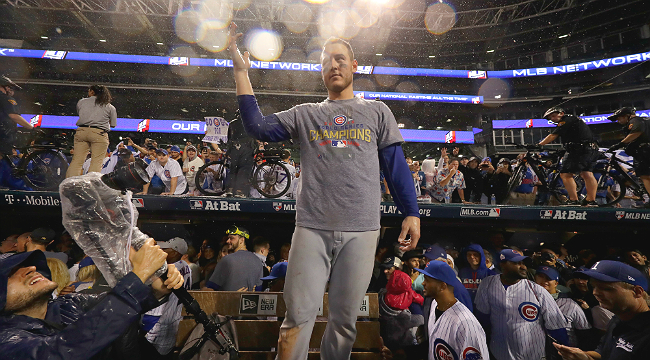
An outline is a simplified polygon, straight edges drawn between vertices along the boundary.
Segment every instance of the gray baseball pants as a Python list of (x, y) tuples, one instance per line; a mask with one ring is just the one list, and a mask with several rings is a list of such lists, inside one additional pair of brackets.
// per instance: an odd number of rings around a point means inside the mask
[(281, 326), (276, 360), (307, 360), (310, 339), (317, 314), (329, 279), (329, 318), (320, 348), (321, 360), (342, 360), (349, 359), (356, 336), (356, 325), (357, 315), (370, 281), (374, 264), (374, 257), (379, 235), (379, 230), (361, 232), (347, 232), (318, 230), (296, 226), (292, 239), (283, 297), (287, 308), (285, 319)]

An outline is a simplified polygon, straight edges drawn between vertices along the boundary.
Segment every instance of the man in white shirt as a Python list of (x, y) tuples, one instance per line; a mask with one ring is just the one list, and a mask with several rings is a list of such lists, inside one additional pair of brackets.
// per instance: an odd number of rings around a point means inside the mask
[[(165, 186), (165, 191), (160, 195), (180, 195), (188, 192), (187, 182), (180, 166), (177, 161), (170, 161), (168, 153), (165, 149), (156, 149), (156, 160), (151, 162), (147, 168), (147, 172), (151, 178), (156, 175), (161, 179)], [(143, 185), (143, 191), (139, 194), (146, 194), (149, 187), (149, 183)]]
[(196, 147), (190, 144), (186, 146), (184, 154), (188, 154), (185, 160), (184, 158), (183, 166), (182, 170), (185, 175), (188, 184), (189, 192), (193, 193), (195, 189), (195, 176), (200, 167), (204, 165), (204, 161), (197, 156), (197, 151)]

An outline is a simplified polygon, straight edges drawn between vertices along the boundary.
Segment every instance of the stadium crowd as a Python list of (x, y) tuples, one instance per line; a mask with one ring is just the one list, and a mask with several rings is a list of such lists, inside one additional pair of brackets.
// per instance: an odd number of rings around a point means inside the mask
[[(445, 296), (462, 304), (478, 319), (478, 346), (484, 345), (493, 359), (523, 359), (556, 358), (559, 349), (567, 359), (579, 358), (567, 354), (580, 352), (595, 359), (642, 359), (636, 349), (646, 349), (650, 343), (647, 315), (649, 265), (647, 257), (639, 249), (623, 249), (612, 245), (606, 250), (585, 248), (570, 253), (559, 241), (524, 250), (507, 243), (508, 234), (494, 233), (478, 242), (435, 242), (432, 236), (425, 235), (417, 250), (401, 252), (397, 243), (383, 239), (376, 249), (375, 264), (368, 292), (378, 292), (380, 305), (380, 331), (384, 346), (382, 357), (388, 359), (435, 359), (433, 345), (427, 340), (435, 318), (441, 318), (445, 309), (441, 309)], [(248, 230), (235, 224), (222, 235), (210, 238), (184, 239), (177, 237), (156, 243), (166, 254), (166, 261), (178, 270), (186, 288), (209, 291), (282, 291), (287, 268), (291, 263), (289, 258), (290, 242), (275, 248), (262, 236), (251, 236)], [(34, 264), (35, 270), (57, 284), (41, 295), (51, 304), (57, 299), (65, 301), (76, 294), (104, 294), (118, 291), (120, 283), (112, 290), (93, 260), (78, 247), (67, 232), (57, 234), (50, 228), (38, 228), (31, 231), (5, 234), (0, 245), (0, 299), (5, 299), (0, 317), (0, 350), (13, 354), (17, 322), (24, 321), (19, 309), (9, 308), (11, 294), (7, 280), (12, 278), (22, 263)], [(182, 305), (171, 295), (164, 304), (142, 307), (130, 326), (102, 353), (107, 359), (134, 348), (144, 358), (176, 358), (179, 350), (175, 345)], [(610, 342), (619, 337), (631, 349), (630, 356), (614, 357), (618, 347)], [(528, 312), (516, 307), (520, 302), (533, 306), (536, 311)], [(524, 299), (510, 299), (528, 290), (533, 294)], [(41, 331), (31, 325), (21, 331), (37, 334)], [(40, 256), (47, 260), (46, 269), (35, 259)], [(622, 339), (626, 331), (637, 335)], [(501, 290), (507, 299), (497, 295)], [(496, 280), (498, 288), (490, 287)]]

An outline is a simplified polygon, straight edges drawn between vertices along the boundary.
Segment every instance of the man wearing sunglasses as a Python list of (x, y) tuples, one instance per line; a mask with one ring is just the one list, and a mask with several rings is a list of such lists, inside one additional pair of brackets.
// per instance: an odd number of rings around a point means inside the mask
[(217, 264), (210, 278), (202, 290), (229, 291), (255, 291), (256, 287), (262, 286), (263, 267), (258, 257), (252, 252), (248, 251), (246, 245), (246, 241), (250, 236), (248, 231), (244, 228), (233, 225), (225, 232), (228, 236), (227, 242), (229, 255), (222, 258)]

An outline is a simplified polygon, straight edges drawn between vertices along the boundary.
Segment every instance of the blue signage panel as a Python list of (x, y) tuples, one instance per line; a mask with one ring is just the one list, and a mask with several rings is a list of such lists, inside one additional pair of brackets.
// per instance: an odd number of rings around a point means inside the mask
[[(492, 121), (492, 125), (493, 129), (508, 129), (531, 128), (536, 128), (555, 127), (556, 125), (549, 120), (543, 119), (521, 119), (517, 120), (496, 120)], [(612, 122), (606, 118), (613, 113), (606, 113), (608, 114), (603, 114), (584, 116), (579, 117), (588, 125), (608, 123)], [(636, 112), (637, 116), (646, 117), (650, 117), (650, 110), (637, 110)]]
[[(496, 71), (470, 70), (459, 70), (370, 66), (359, 66), (356, 73), (363, 74), (418, 76), (466, 78), (473, 79), (532, 77), (537, 76), (558, 75), (593, 70), (642, 62), (650, 60), (650, 52), (635, 54), (574, 64), (547, 67)], [(187, 66), (224, 67), (232, 67), (232, 60), (220, 59), (134, 55), (74, 52), (51, 50), (39, 50), (0, 48), (0, 56), (32, 58), (42, 58), (58, 60), (72, 60), (118, 62)], [(259, 69), (303, 71), (321, 71), (321, 65), (315, 63), (269, 62), (252, 60), (250, 68)]]
[(462, 95), (440, 94), (429, 94), (409, 93), (387, 92), (365, 91), (355, 91), (355, 96), (368, 99), (385, 100), (410, 101), (437, 102), (455, 103), (476, 104), (483, 104), (483, 96)]
[[(166, 120), (117, 118), (116, 126), (112, 131), (137, 132), (169, 133), (190, 134), (205, 134), (205, 122), (199, 121)], [(474, 144), (474, 139), (473, 132), (467, 131), (415, 130), (401, 129), (404, 140), (408, 142), (461, 143)], [(44, 115), (22, 114), (24, 118), (29, 120), (32, 125), (36, 127), (58, 129), (76, 129), (77, 116), (66, 116)]]

